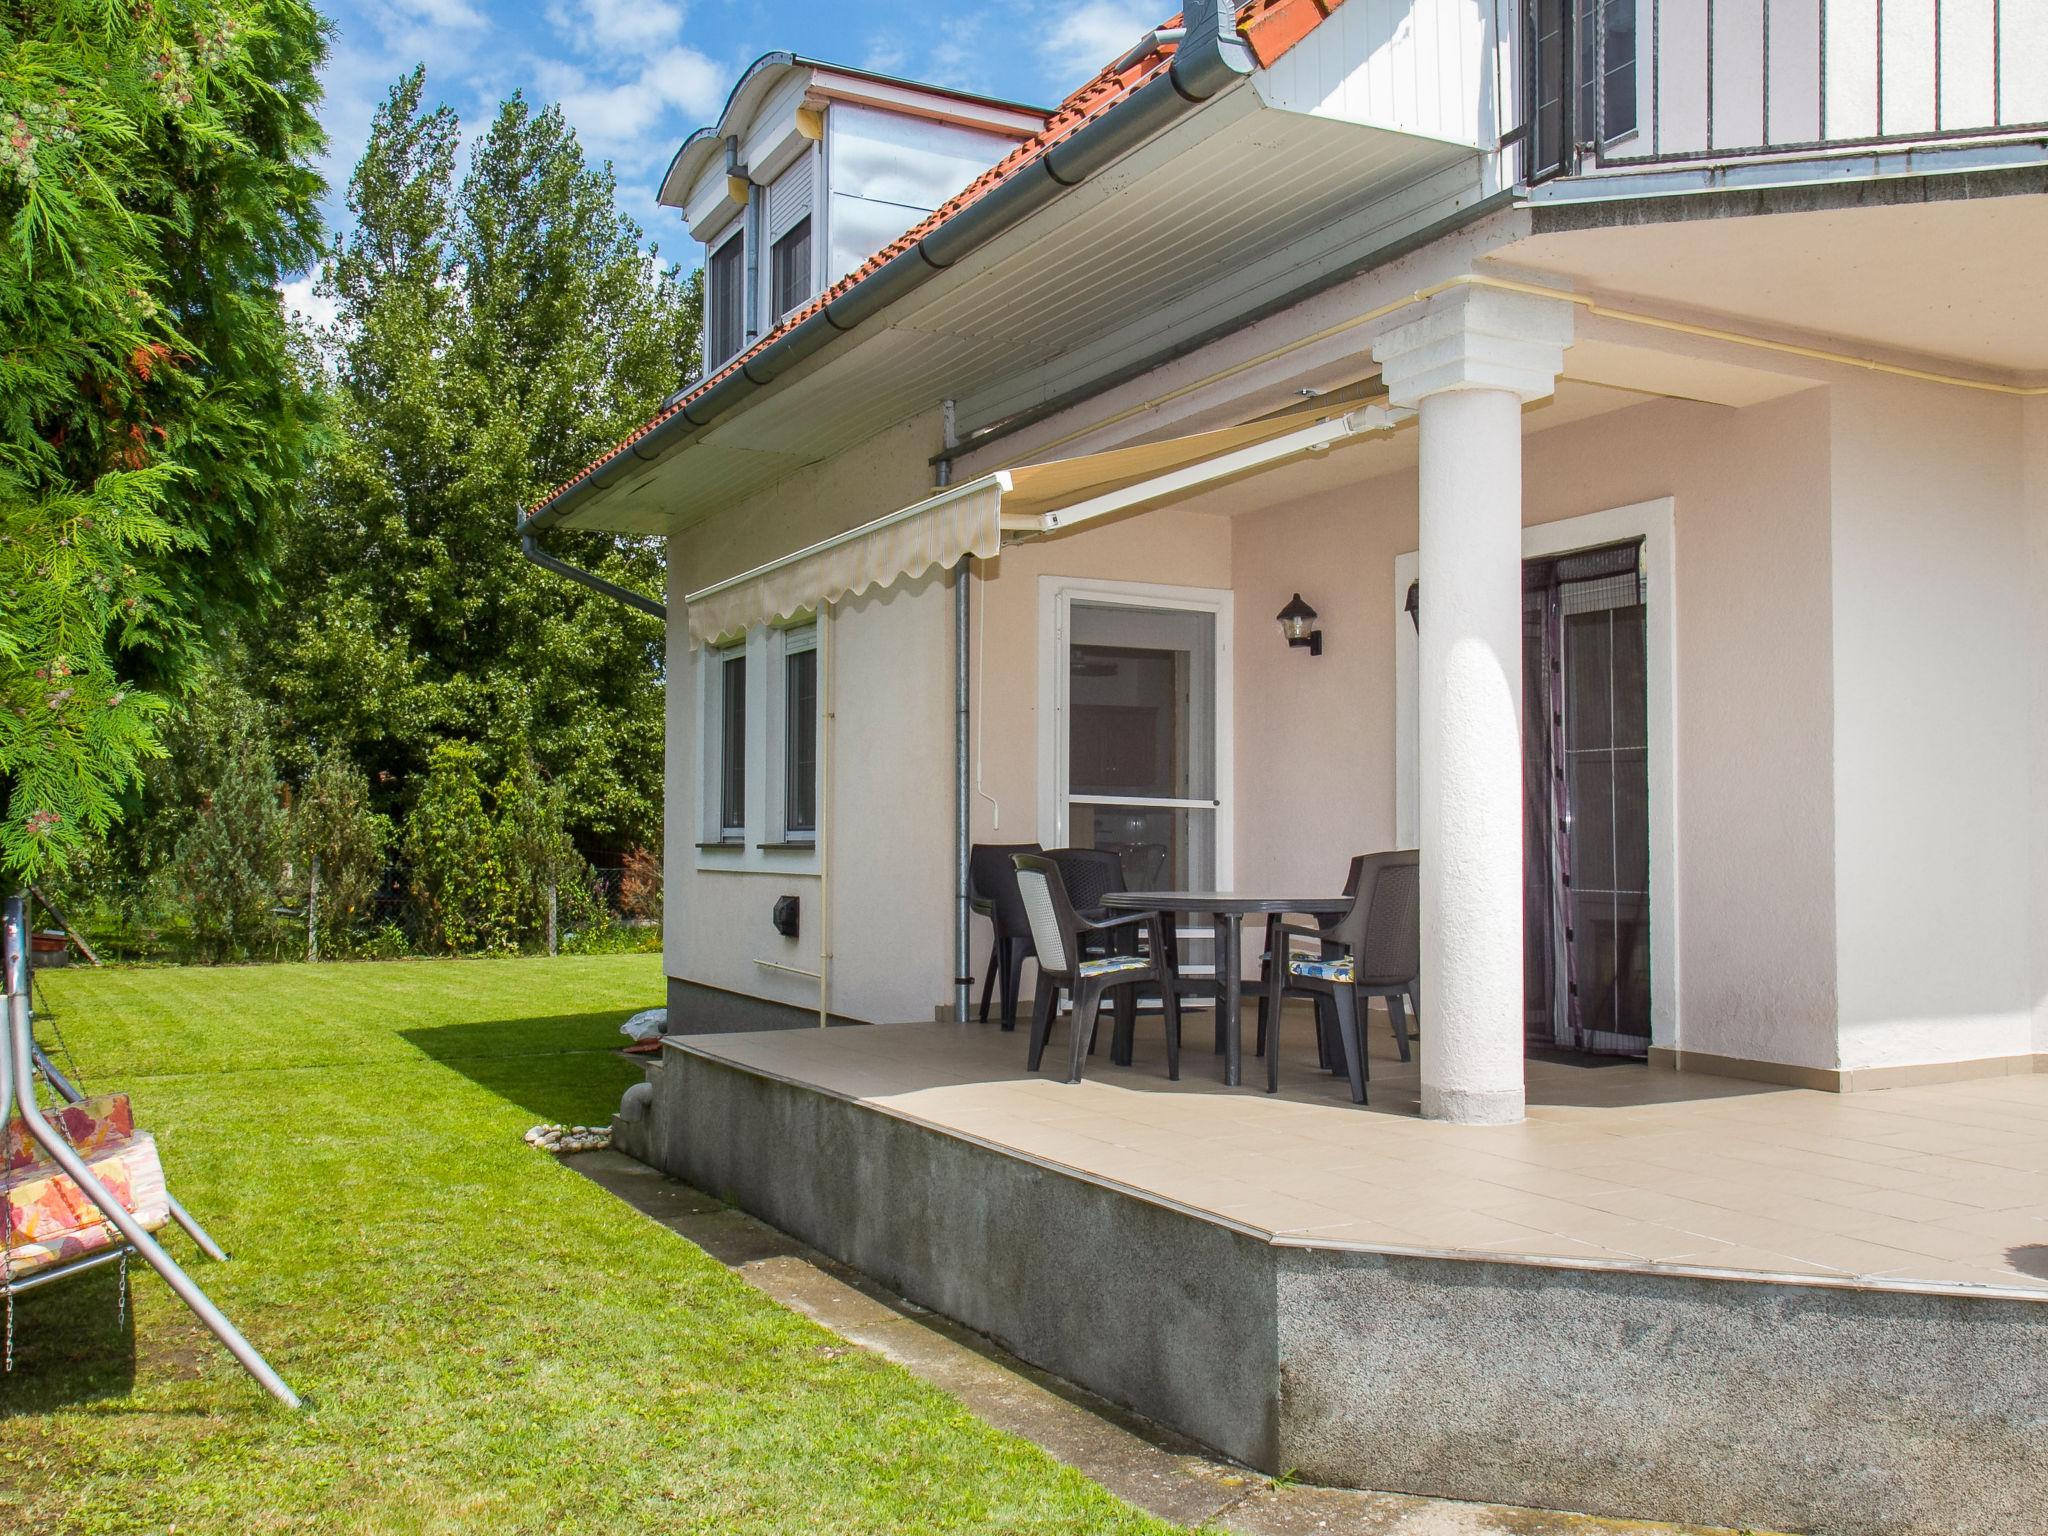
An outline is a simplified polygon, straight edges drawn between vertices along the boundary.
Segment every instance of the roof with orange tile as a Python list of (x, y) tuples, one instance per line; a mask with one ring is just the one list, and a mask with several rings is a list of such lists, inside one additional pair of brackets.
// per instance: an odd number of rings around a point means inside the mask
[[(959, 213), (1171, 67), (1176, 45), (1167, 41), (1119, 71), (1114, 60), (1066, 98), (1050, 116), (1044, 131), (1025, 141), (946, 202), (716, 370), (673, 399), (663, 409), (574, 476), (542, 495), (533, 506), (537, 510), (635, 445), (784, 336), (920, 242)], [(1236, 10), (1237, 27), (1261, 67), (1269, 66), (1312, 32), (1344, 0), (1249, 0)], [(1177, 15), (1161, 27), (1179, 27), (1183, 19)]]

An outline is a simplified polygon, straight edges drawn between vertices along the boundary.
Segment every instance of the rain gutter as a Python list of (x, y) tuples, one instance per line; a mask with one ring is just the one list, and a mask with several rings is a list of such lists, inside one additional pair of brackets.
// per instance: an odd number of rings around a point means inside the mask
[(657, 619), (666, 620), (667, 610), (664, 604), (585, 569), (571, 564), (539, 548), (534, 534), (523, 520), (520, 525), (522, 555), (530, 562)]
[(635, 441), (592, 466), (518, 521), (522, 538), (560, 521), (573, 505), (591, 493), (607, 489), (635, 462), (650, 462), (686, 442), (846, 332), (887, 309), (1125, 155), (1193, 109), (1249, 76), (1256, 62), (1237, 30), (1232, 0), (1190, 0), (1184, 35), (1168, 68), (935, 227), (919, 241), (743, 361)]

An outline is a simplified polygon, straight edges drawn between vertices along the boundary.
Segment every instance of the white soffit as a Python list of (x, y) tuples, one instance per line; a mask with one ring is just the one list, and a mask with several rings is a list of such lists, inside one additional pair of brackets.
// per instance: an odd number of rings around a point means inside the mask
[(2042, 287), (2042, 252), (2048, 249), (2048, 195), (1995, 196), (1554, 231), (1526, 237), (1495, 253), (1504, 271), (1600, 295), (1609, 302), (1694, 318), (1731, 329), (1819, 339), (1839, 350), (1863, 350), (1903, 362), (1999, 373), (2023, 381), (2048, 373), (2048, 306), (2035, 299)]
[[(1296, 256), (1331, 230), (1346, 237), (1350, 260), (1447, 210), (1430, 179), (1477, 161), (1472, 152), (1435, 141), (1259, 107), (1252, 91), (1233, 91), (1191, 114), (1136, 152), (932, 280), (880, 319), (862, 326), (662, 460), (633, 500), (658, 499), (672, 533), (722, 511), (804, 466), (822, 461), (946, 399), (987, 402), (1006, 415), (1113, 367), (1104, 342), (1154, 349), (1218, 323), (1304, 279)], [(563, 525), (611, 529), (623, 511), (601, 494), (569, 510)], [(1381, 208), (1405, 197), (1398, 227), (1386, 227)], [(701, 462), (711, 446), (724, 451), (716, 465)], [(970, 408), (961, 425), (979, 424)]]

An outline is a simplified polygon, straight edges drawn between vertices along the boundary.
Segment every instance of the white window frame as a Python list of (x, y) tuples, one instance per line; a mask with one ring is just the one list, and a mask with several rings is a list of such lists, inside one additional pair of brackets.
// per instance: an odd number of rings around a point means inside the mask
[[(815, 645), (815, 624), (805, 619), (786, 627), (752, 626), (744, 636), (701, 646), (696, 662), (696, 716), (699, 724), (697, 868), (707, 870), (815, 875), (819, 859), (814, 836), (789, 839), (782, 825), (784, 806), (784, 658), (792, 650)], [(744, 825), (736, 836), (722, 824), (723, 662), (742, 651), (747, 662)], [(819, 686), (819, 739), (823, 751), (823, 676)], [(826, 816), (821, 787), (818, 816)]]
[(704, 271), (704, 323), (702, 332), (703, 370), (706, 377), (746, 349), (750, 320), (745, 289), (746, 255), (743, 247), (736, 270), (741, 289), (738, 311), (740, 318), (738, 342), (734, 349), (722, 356), (713, 356), (714, 329), (710, 318), (714, 307), (713, 284), (714, 259), (733, 239), (745, 239), (748, 221), (744, 215), (734, 219), (705, 242)]
[[(791, 723), (787, 662), (792, 656), (819, 649), (816, 620), (805, 617), (769, 632), (766, 650), (769, 657), (769, 708), (765, 734), (767, 769), (767, 843), (772, 850), (786, 851), (816, 846), (816, 828), (793, 831), (787, 826), (788, 756)], [(814, 740), (822, 741), (822, 687), (814, 700)], [(822, 806), (816, 806), (816, 814), (822, 814)]]
[(802, 163), (808, 163), (811, 181), (806, 212), (783, 229), (784, 236), (805, 218), (809, 221), (809, 260), (803, 293), (791, 304), (777, 311), (775, 301), (775, 253), (780, 237), (770, 234), (767, 219), (763, 220), (764, 249), (762, 257), (766, 281), (762, 284), (767, 315), (765, 329), (772, 329), (789, 315), (815, 299), (823, 286), (820, 279), (822, 257), (820, 247), (824, 182), (823, 147), (821, 143), (809, 144), (772, 179), (770, 188)]
[(740, 743), (746, 782), (741, 826), (728, 827), (724, 815), (725, 707), (725, 665), (737, 658), (746, 662), (747, 735), (752, 736), (756, 712), (753, 697), (757, 666), (750, 641), (746, 637), (723, 645), (705, 645), (699, 655), (700, 719), (704, 746), (699, 825), (699, 850), (722, 853), (744, 849), (751, 816), (747, 815), (754, 792), (754, 774), (748, 742)]
[[(1527, 560), (1638, 540), (1646, 598), (1646, 711), (1648, 746), (1651, 888), (1652, 1046), (1676, 1048), (1680, 1041), (1678, 785), (1676, 721), (1677, 605), (1675, 570), (1675, 501), (1667, 497), (1524, 527), (1521, 552)], [(1394, 561), (1394, 603), (1396, 682), (1396, 841), (1411, 848), (1419, 842), (1419, 698), (1417, 633), (1405, 607), (1409, 585), (1419, 578), (1419, 554), (1409, 551)], [(1425, 590), (1419, 597), (1426, 614), (1429, 598)]]
[(1046, 847), (1066, 846), (1068, 772), (1065, 725), (1069, 680), (1065, 663), (1068, 616), (1075, 601), (1210, 613), (1213, 617), (1216, 641), (1215, 880), (1218, 889), (1231, 889), (1234, 873), (1234, 767), (1236, 744), (1234, 721), (1233, 592), (1229, 589), (1177, 586), (1053, 576), (1039, 577), (1038, 678), (1038, 840)]

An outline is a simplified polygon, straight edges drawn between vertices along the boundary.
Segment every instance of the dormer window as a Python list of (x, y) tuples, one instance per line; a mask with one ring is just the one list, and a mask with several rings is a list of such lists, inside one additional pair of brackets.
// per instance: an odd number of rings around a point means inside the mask
[(774, 242), (772, 249), (774, 311), (777, 320), (810, 299), (812, 283), (811, 219), (807, 215)]
[(768, 184), (765, 194), (766, 233), (770, 248), (769, 298), (770, 312), (767, 318), (770, 327), (807, 301), (814, 293), (811, 231), (813, 227), (814, 157), (807, 145), (794, 161)]
[(707, 363), (715, 368), (741, 351), (745, 330), (745, 302), (744, 231), (737, 231), (712, 251), (707, 263), (705, 306), (707, 333)]

